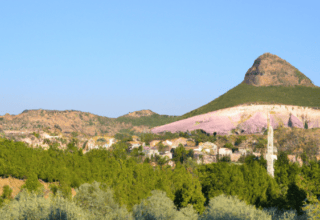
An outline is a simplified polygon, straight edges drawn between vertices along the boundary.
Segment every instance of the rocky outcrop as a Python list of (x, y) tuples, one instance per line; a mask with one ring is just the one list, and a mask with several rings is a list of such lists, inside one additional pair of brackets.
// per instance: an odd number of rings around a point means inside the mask
[(302, 86), (315, 87), (311, 80), (302, 73), (300, 71), (285, 60), (275, 55), (269, 53), (265, 53), (257, 58), (251, 68), (247, 72), (245, 76), (244, 83), (256, 86), (293, 86), (298, 85)]
[(156, 114), (156, 113), (150, 110), (139, 110), (141, 111), (137, 111), (131, 112), (123, 116), (124, 117), (137, 117), (150, 116)]

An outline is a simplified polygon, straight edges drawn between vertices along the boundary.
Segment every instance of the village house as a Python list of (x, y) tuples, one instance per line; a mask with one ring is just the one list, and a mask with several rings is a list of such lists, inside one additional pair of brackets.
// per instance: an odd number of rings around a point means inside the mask
[(239, 154), (240, 152), (241, 154), (246, 156), (250, 151), (247, 147), (239, 147), (238, 150)]
[(155, 155), (159, 155), (159, 151), (154, 147), (150, 148), (152, 147), (144, 147), (143, 149), (143, 153), (144, 153), (146, 157), (151, 158), (152, 156), (155, 157)]
[(103, 145), (96, 144), (96, 143), (93, 139), (89, 139), (87, 145), (87, 151), (94, 149), (96, 149), (103, 148), (108, 149), (116, 142), (115, 138), (110, 138), (108, 141), (108, 143)]
[(172, 139), (170, 142), (172, 143), (171, 147), (174, 148), (178, 147), (180, 144), (185, 147), (186, 146), (187, 146), (188, 139), (181, 137), (180, 138)]
[(232, 154), (232, 150), (228, 148), (220, 148), (219, 151), (219, 155), (220, 157), (227, 156), (231, 156)]
[(194, 157), (197, 163), (200, 164), (208, 164), (217, 162), (217, 156), (215, 155), (205, 154), (202, 152), (195, 152), (194, 155)]
[(208, 142), (204, 142), (206, 143), (200, 143), (198, 147), (199, 148), (194, 149), (195, 153), (196, 151), (199, 152), (204, 152), (209, 153), (213, 155), (217, 155), (218, 149), (217, 145), (213, 144), (215, 143)]
[(165, 151), (165, 153), (163, 154), (161, 154), (161, 156), (166, 157), (169, 159), (172, 159), (172, 153), (169, 151)]
[(154, 140), (149, 143), (150, 147), (154, 147), (161, 141), (159, 140)]
[(135, 148), (139, 148), (141, 145), (142, 144), (138, 141), (130, 141), (129, 144), (130, 144), (129, 149), (132, 150)]
[(232, 153), (230, 157), (231, 161), (233, 162), (237, 162), (242, 155), (242, 153), (238, 152), (234, 152), (236, 153)]

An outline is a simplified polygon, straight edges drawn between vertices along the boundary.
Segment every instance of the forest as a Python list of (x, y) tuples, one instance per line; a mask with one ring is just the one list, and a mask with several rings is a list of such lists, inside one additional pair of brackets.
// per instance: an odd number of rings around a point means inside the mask
[[(244, 158), (244, 163), (238, 164), (222, 161), (205, 165), (199, 165), (193, 160), (192, 155), (182, 148), (173, 155), (177, 165), (173, 168), (163, 163), (153, 167), (149, 160), (142, 160), (141, 155), (129, 153), (126, 141), (120, 141), (112, 146), (112, 150), (96, 149), (83, 154), (82, 150), (76, 147), (76, 140), (71, 141), (66, 149), (62, 150), (53, 145), (47, 150), (40, 148), (30, 148), (25, 143), (4, 139), (0, 139), (0, 177), (12, 177), (26, 180), (23, 190), (13, 198), (9, 186), (4, 186), (0, 201), (0, 218), (5, 219), (155, 219), (314, 219), (320, 216), (320, 208), (318, 198), (320, 194), (320, 162), (309, 160), (301, 166), (295, 163), (290, 163), (285, 152), (279, 152), (278, 159), (275, 163), (275, 178), (268, 175), (266, 169), (266, 161), (255, 157), (251, 155)], [(45, 198), (39, 179), (50, 183), (51, 194), (49, 198)], [(72, 198), (71, 188), (76, 189), (77, 194)]]

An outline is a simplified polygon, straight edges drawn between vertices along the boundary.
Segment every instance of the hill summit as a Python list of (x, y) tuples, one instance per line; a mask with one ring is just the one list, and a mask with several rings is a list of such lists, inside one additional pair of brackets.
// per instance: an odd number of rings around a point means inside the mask
[(288, 62), (286, 60), (282, 59), (276, 55), (269, 53), (265, 53), (258, 57), (254, 62), (252, 66), (245, 75), (244, 83), (255, 86), (295, 86), (297, 85), (311, 87), (316, 87), (309, 78), (302, 73)]
[(137, 117), (150, 116), (156, 114), (156, 113), (150, 110), (139, 110), (141, 111), (136, 111), (128, 113), (129, 114), (124, 115), (124, 117)]

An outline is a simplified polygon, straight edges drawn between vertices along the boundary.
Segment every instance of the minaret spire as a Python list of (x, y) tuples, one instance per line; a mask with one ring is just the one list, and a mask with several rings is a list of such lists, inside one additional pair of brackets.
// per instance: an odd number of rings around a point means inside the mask
[(270, 114), (268, 111), (267, 125), (268, 123), (268, 136), (267, 153), (266, 157), (267, 159), (267, 171), (273, 178), (274, 176), (274, 167), (273, 160), (277, 158), (275, 157), (277, 156), (273, 155), (273, 127), (271, 125), (270, 118)]

